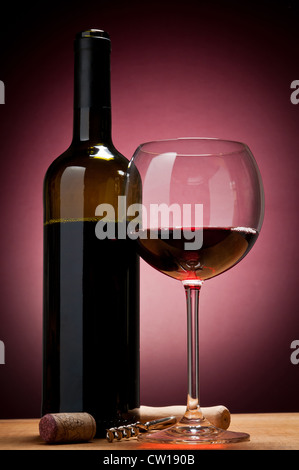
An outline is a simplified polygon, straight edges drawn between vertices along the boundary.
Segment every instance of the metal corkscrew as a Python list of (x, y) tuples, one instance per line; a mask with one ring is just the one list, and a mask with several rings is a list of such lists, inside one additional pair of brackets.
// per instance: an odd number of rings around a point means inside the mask
[(106, 438), (109, 442), (113, 442), (114, 439), (121, 440), (125, 438), (128, 439), (132, 437), (137, 437), (140, 432), (147, 432), (162, 429), (170, 426), (177, 421), (175, 416), (169, 416), (171, 417), (162, 418), (146, 422), (146, 423), (137, 422), (132, 424), (115, 427), (110, 428), (106, 430)]

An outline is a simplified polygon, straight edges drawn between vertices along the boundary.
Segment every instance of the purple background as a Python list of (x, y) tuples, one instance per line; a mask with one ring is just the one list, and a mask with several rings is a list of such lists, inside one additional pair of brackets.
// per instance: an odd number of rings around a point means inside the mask
[[(268, 2), (166, 1), (100, 1), (56, 4), (24, 3), (1, 16), (0, 78), (5, 84), (6, 104), (0, 106), (0, 191), (1, 203), (0, 340), (5, 341), (6, 365), (0, 365), (0, 418), (40, 417), (42, 326), (42, 182), (47, 166), (69, 145), (72, 135), (73, 62), (73, 38), (78, 31), (92, 27), (109, 31), (112, 42), (112, 74), (113, 138), (116, 146), (128, 159), (140, 142), (154, 139), (189, 136), (216, 137), (244, 141), (249, 145), (260, 167), (265, 187), (266, 209), (262, 232), (253, 250), (237, 267), (204, 285), (201, 296), (201, 402), (203, 406), (224, 404), (233, 412), (262, 412), (299, 411), (299, 367), (290, 363), (291, 342), (299, 338), (297, 267), (299, 136), (299, 106), (291, 103), (291, 82), (299, 78), (298, 41), (298, 7), (290, 1)], [(186, 400), (186, 323), (184, 291), (179, 282), (162, 275), (142, 262), (141, 278), (141, 402), (146, 405), (184, 404)]]

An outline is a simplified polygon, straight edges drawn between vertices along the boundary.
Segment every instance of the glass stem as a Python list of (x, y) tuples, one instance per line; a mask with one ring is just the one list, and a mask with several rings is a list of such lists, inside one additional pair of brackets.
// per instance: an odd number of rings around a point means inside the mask
[(204, 419), (200, 406), (199, 393), (199, 296), (202, 282), (194, 283), (183, 282), (185, 290), (187, 307), (187, 350), (188, 372), (188, 385), (187, 408), (183, 420), (200, 420)]

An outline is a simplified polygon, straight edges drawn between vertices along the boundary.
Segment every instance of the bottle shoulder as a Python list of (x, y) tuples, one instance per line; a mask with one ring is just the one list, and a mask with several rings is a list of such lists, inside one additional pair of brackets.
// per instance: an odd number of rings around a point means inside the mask
[(53, 161), (48, 168), (45, 175), (45, 182), (53, 178), (61, 178), (65, 172), (78, 172), (79, 169), (84, 170), (86, 174), (90, 173), (97, 174), (108, 174), (112, 177), (113, 173), (126, 172), (129, 161), (112, 144), (108, 145), (98, 144), (100, 145), (84, 145), (80, 146), (70, 145), (70, 147)]
[(97, 206), (104, 203), (116, 207), (118, 203), (118, 197), (124, 194), (128, 160), (115, 149), (110, 146), (98, 145), (81, 148), (70, 147), (62, 154), (49, 166), (44, 179), (44, 187), (43, 192), (44, 196), (45, 218), (45, 222), (52, 220), (60, 220), (75, 219), (86, 220), (95, 216)]

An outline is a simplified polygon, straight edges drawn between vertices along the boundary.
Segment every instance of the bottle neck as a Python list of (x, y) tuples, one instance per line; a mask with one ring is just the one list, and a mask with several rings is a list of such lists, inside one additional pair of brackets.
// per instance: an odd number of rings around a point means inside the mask
[(73, 144), (77, 144), (85, 142), (91, 144), (101, 144), (99, 143), (107, 144), (111, 143), (111, 108), (102, 108), (82, 107), (80, 108), (74, 108), (73, 123)]
[(74, 47), (74, 110), (73, 133), (73, 143), (77, 143), (83, 142), (91, 144), (111, 142), (111, 113), (110, 80), (110, 40), (105, 38), (77, 35)]

